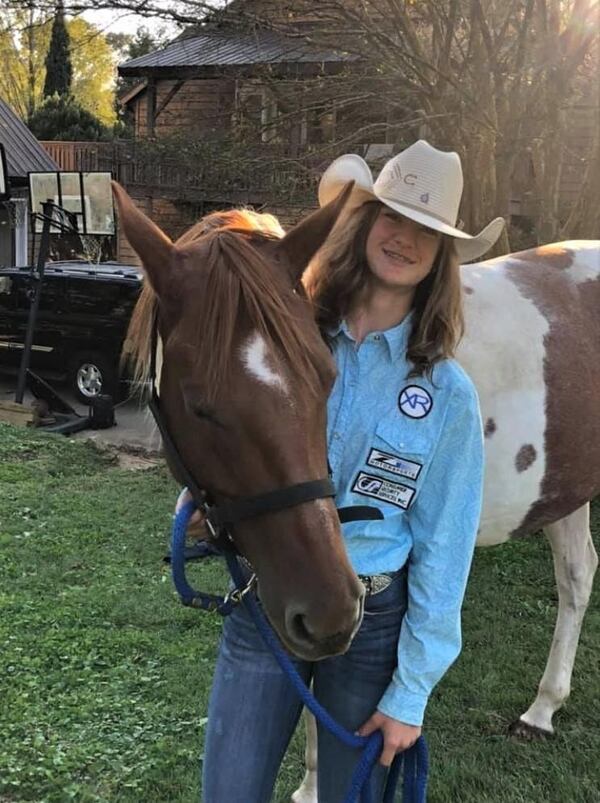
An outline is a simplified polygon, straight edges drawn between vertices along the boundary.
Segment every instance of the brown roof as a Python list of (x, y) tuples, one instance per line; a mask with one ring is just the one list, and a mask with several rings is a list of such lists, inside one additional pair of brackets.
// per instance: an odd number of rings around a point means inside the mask
[(119, 73), (124, 76), (139, 76), (173, 69), (233, 66), (246, 66), (264, 64), (288, 64), (301, 63), (306, 64), (339, 63), (357, 60), (355, 56), (341, 50), (326, 50), (313, 45), (301, 38), (289, 37), (275, 31), (257, 30), (252, 32), (233, 30), (211, 30), (196, 36), (175, 41), (163, 49), (141, 56), (119, 65)]

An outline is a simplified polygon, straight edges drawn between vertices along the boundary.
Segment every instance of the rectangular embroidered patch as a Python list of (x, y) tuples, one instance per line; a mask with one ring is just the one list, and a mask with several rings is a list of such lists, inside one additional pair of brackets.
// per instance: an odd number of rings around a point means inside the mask
[(352, 487), (352, 491), (362, 495), (388, 502), (406, 510), (409, 506), (415, 493), (415, 489), (406, 486), (377, 476), (368, 474), (364, 472), (359, 472)]
[(415, 480), (417, 479), (423, 466), (419, 463), (408, 459), (385, 452), (375, 448), (371, 448), (367, 461), (367, 465)]

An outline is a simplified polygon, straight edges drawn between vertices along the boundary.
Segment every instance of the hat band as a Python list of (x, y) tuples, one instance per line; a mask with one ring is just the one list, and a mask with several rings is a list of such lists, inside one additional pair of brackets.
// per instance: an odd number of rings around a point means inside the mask
[[(456, 228), (456, 223), (449, 220), (429, 209), (425, 209), (421, 206), (407, 202), (394, 199), (385, 199), (401, 205), (408, 208), (421, 213), (426, 214), (442, 223), (451, 227)], [(378, 196), (381, 201), (385, 200), (383, 196)]]

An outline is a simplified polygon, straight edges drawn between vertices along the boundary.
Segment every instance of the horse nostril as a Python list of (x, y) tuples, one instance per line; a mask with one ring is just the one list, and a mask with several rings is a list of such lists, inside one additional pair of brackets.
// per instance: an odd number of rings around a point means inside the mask
[(307, 626), (304, 614), (299, 612), (290, 612), (286, 617), (287, 628), (289, 635), (299, 642), (304, 643), (311, 643), (313, 638)]

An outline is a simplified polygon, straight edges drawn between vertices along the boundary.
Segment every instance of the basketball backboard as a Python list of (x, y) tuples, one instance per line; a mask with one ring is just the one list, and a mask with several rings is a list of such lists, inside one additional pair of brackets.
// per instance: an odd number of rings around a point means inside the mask
[(7, 201), (10, 197), (10, 192), (6, 158), (4, 146), (0, 142), (0, 201)]
[[(115, 227), (110, 172), (45, 172), (29, 173), (31, 212), (42, 214), (42, 204), (49, 199), (55, 205), (54, 216), (58, 223), (65, 223), (62, 210), (76, 214), (77, 232), (86, 235), (114, 235)], [(39, 217), (35, 223), (36, 232), (42, 231), (42, 221)], [(63, 231), (62, 226), (56, 225), (51, 228), (52, 233)]]

